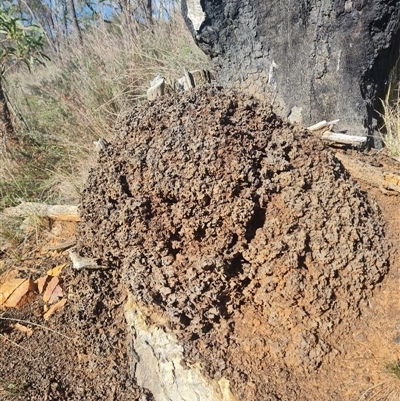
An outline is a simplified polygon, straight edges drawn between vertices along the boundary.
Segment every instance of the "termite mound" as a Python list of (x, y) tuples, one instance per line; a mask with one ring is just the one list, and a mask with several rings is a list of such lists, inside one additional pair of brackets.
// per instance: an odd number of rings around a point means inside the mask
[(238, 399), (264, 399), (262, 374), (269, 375), (274, 394), (290, 394), (290, 379), (271, 373), (272, 366), (300, 373), (314, 371), (332, 351), (331, 336), (343, 332), (360, 312), (360, 307), (388, 270), (388, 248), (378, 207), (365, 196), (330, 150), (304, 128), (281, 121), (266, 104), (237, 91), (208, 86), (136, 107), (119, 122), (114, 140), (101, 151), (97, 167), (91, 171), (80, 207), (83, 222), (80, 227), (81, 251), (88, 256), (102, 259), (102, 264), (120, 270), (125, 287), (141, 302), (155, 307), (168, 317), (170, 328), (181, 338), (188, 359), (201, 362), (205, 372), (213, 378), (228, 377)]

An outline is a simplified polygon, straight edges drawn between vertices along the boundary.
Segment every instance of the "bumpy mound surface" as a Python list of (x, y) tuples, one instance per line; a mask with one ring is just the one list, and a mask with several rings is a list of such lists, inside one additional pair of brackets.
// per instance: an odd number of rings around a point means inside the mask
[[(202, 361), (207, 373), (216, 378), (222, 374), (232, 381), (234, 392), (242, 399), (265, 399), (263, 371), (272, 374), (267, 367), (277, 361), (293, 369), (314, 370), (331, 350), (329, 339), (334, 330), (359, 313), (360, 303), (387, 271), (387, 250), (377, 207), (367, 200), (332, 153), (307, 131), (282, 122), (271, 110), (254, 99), (233, 91), (208, 87), (177, 97), (166, 98), (136, 109), (123, 120), (114, 141), (101, 152), (98, 167), (91, 172), (82, 200), (81, 213), (84, 222), (81, 226), (82, 251), (121, 271), (125, 284), (140, 301), (157, 306), (168, 315), (173, 329), (185, 340), (187, 356)], [(285, 384), (285, 373), (280, 373)]]

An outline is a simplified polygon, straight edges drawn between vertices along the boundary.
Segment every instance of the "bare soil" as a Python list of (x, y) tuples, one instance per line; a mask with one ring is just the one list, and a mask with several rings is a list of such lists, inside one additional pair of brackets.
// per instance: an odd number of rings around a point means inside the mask
[[(80, 253), (97, 258), (104, 269), (76, 271), (69, 266), (62, 274), (62, 286), (69, 299), (66, 306), (47, 321), (43, 320), (43, 303), (38, 299), (19, 310), (5, 310), (0, 316), (0, 395), (5, 399), (60, 400), (152, 400), (150, 392), (137, 386), (131, 370), (123, 308), (128, 291), (168, 315), (170, 328), (183, 340), (187, 362), (202, 364), (204, 376), (229, 379), (232, 391), (240, 400), (372, 400), (390, 391), (400, 395), (400, 381), (385, 371), (386, 364), (400, 360), (400, 228), (400, 196), (374, 186), (361, 178), (357, 182), (319, 138), (303, 129), (283, 122), (269, 109), (250, 97), (217, 88), (204, 88), (178, 98), (172, 97), (133, 111), (119, 123), (114, 141), (100, 154), (98, 166), (91, 172), (81, 204), (82, 222), (78, 229), (71, 223), (56, 223), (38, 237), (31, 236), (17, 252), (9, 249), (1, 255), (5, 269), (18, 271), (18, 276), (38, 278), (50, 268), (69, 260), (66, 252), (42, 250), (48, 243), (67, 241), (78, 235)], [(381, 152), (362, 153), (356, 150), (335, 150), (368, 165), (399, 175), (399, 164)], [(30, 337), (12, 327), (17, 319), (36, 324)]]

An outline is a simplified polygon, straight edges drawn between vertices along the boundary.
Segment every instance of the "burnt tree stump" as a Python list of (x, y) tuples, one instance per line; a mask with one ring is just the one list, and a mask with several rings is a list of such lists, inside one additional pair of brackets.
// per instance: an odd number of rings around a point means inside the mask
[[(373, 135), (378, 117), (379, 99), (384, 97), (388, 89), (391, 76), (397, 68), (399, 57), (400, 35), (399, 25), (400, 13), (400, 2), (396, 0), (310, 0), (306, 1), (256, 0), (241, 1), (237, 0), (183, 0), (182, 11), (187, 24), (197, 44), (214, 61), (218, 82), (226, 87), (237, 87), (273, 103), (275, 110), (288, 120), (310, 125), (322, 120), (340, 119), (338, 129), (353, 135)], [(375, 146), (379, 145), (379, 135), (374, 135)]]

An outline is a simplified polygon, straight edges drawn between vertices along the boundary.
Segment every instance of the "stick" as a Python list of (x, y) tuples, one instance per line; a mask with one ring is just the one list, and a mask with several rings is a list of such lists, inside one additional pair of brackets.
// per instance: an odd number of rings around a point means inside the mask
[(65, 205), (50, 205), (32, 202), (22, 202), (21, 204), (15, 207), (10, 207), (3, 210), (4, 215), (14, 217), (34, 215), (41, 217), (46, 217), (55, 220), (70, 221), (74, 221), (78, 222), (81, 220), (79, 215), (77, 206)]
[(363, 143), (367, 140), (367, 136), (354, 136), (343, 134), (338, 133), (334, 133), (330, 131), (327, 131), (322, 134), (321, 139), (345, 144), (359, 144)]
[(320, 122), (308, 127), (307, 129), (310, 131), (317, 131), (321, 129), (332, 125), (332, 126), (336, 124), (340, 121), (340, 119), (336, 119), (328, 122), (326, 120), (320, 121)]

